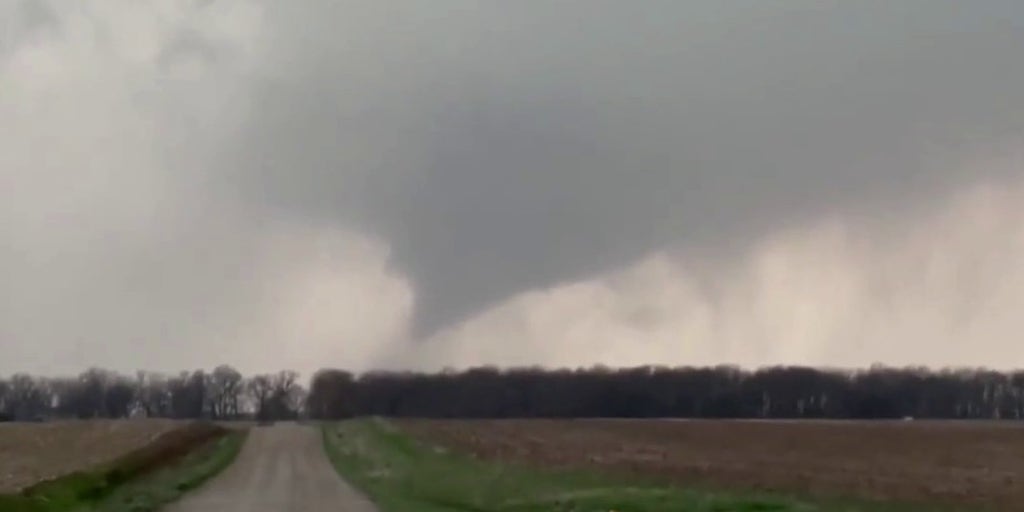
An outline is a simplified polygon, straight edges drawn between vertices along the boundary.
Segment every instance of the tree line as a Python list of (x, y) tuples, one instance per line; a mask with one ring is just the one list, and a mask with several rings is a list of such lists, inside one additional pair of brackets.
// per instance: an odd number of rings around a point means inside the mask
[(231, 366), (221, 365), (210, 371), (198, 370), (171, 376), (141, 371), (131, 376), (97, 368), (90, 369), (73, 378), (50, 378), (19, 374), (0, 380), (0, 420), (30, 421), (57, 418), (109, 418), (146, 417), (223, 420), (244, 419), (292, 419), (299, 415), (305, 400), (305, 390), (299, 382), (299, 373), (289, 371), (245, 377)]
[(878, 366), (862, 370), (850, 371), (796, 367), (775, 367), (749, 371), (730, 366), (695, 368), (642, 367), (621, 369), (597, 368), (567, 370), (475, 368), (459, 372), (424, 373), (374, 372), (358, 375), (340, 370), (322, 370), (312, 378), (306, 407), (313, 418), (332, 419), (371, 415), (400, 417), (463, 418), (536, 418), (540, 417), (675, 418), (881, 419), (886, 418), (987, 419), (1021, 419), (1024, 415), (1024, 371), (1004, 373), (982, 369), (950, 369), (933, 371), (923, 368), (890, 368)]
[(209, 371), (199, 370), (170, 376), (143, 371), (131, 376), (94, 368), (72, 378), (44, 378), (21, 374), (0, 380), (0, 419), (34, 420), (56, 418), (114, 418), (137, 417), (281, 420), (307, 416), (321, 420), (368, 416), (451, 418), (564, 418), (568, 417), (850, 419), (895, 418), (975, 419), (1022, 419), (1024, 412), (1024, 371), (1002, 372), (980, 369), (873, 368), (849, 371), (800, 367), (777, 367), (749, 370), (728, 366), (693, 368), (644, 367), (613, 369), (603, 367), (553, 370), (534, 368), (501, 369), (490, 367), (432, 373), (372, 371), (360, 375), (342, 370), (323, 370), (312, 376), (307, 393), (296, 372), (288, 371), (247, 377), (226, 364)]

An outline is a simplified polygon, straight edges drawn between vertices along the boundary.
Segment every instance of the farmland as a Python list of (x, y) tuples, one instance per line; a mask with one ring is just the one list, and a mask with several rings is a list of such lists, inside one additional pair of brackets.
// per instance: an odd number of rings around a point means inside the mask
[(886, 502), (959, 505), (967, 508), (1018, 509), (1024, 500), (1024, 426), (1005, 423), (912, 422), (783, 422), (619, 420), (506, 420), (452, 421), (408, 420), (399, 422), (400, 429), (416, 438), (486, 460), (519, 463), (547, 469), (593, 470), (627, 479), (654, 481), (691, 488), (771, 492), (813, 498), (847, 498)]
[[(452, 512), (456, 511), (531, 512), (665, 512), (746, 512), (763, 511), (786, 512), (882, 512), (883, 508), (867, 508), (851, 503), (842, 503), (842, 508), (826, 507), (797, 498), (764, 495), (748, 492), (711, 492), (614, 477), (593, 471), (561, 471), (470, 458), (464, 454), (419, 442), (384, 420), (359, 420), (324, 426), (324, 447), (339, 473), (372, 498), (382, 512)], [(884, 512), (909, 512), (913, 509), (885, 508)]]
[(14, 423), (0, 424), (0, 493), (14, 492), (43, 480), (90, 468), (142, 447), (181, 423), (168, 420), (99, 420), (95, 421), (64, 421), (48, 423)]

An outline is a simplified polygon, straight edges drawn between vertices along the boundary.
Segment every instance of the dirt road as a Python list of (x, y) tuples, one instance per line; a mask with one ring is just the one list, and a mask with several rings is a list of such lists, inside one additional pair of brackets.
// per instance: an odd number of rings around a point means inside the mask
[(249, 438), (235, 462), (220, 475), (164, 510), (171, 512), (280, 512), (299, 511), (372, 512), (376, 510), (372, 503), (340, 479), (324, 454), (319, 430), (313, 427), (290, 424), (282, 424), (271, 427), (259, 427), (251, 429)]

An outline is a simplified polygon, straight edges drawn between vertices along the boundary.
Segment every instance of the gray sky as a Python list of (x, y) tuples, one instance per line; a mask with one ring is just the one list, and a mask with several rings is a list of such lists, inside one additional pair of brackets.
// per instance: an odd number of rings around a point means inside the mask
[(0, 0), (0, 374), (21, 370), (65, 374), (89, 365), (170, 370), (230, 362), (247, 369), (494, 364), (829, 364), (1024, 365), (1018, 313), (1024, 305), (1024, 194), (1019, 153), (1024, 125), (1023, 7), (1017, 2), (904, 2), (452, 1), (359, 2)]

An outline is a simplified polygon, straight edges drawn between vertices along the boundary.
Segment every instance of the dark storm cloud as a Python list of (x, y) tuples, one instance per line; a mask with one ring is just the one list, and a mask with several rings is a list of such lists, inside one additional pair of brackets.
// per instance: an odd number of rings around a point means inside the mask
[(274, 4), (268, 14), (274, 66), (263, 71), (244, 135), (226, 150), (230, 187), (241, 187), (254, 202), (271, 204), (280, 214), (356, 226), (389, 240), (394, 264), (415, 281), (418, 329), (429, 333), (520, 291), (593, 275), (662, 248), (724, 250), (763, 230), (834, 211), (896, 211), (987, 172), (944, 164), (1019, 135), (1024, 125), (1024, 66), (1019, 65), (1024, 9), (1014, 2), (836, 2), (576, 2), (414, 2), (392, 5), (347, 2), (306, 6)]
[(0, 11), (0, 17), (4, 18), (0, 23), (0, 58), (18, 42), (48, 31), (55, 32), (59, 30), (59, 19), (47, 3), (41, 0), (19, 0), (11, 3)]
[(220, 48), (214, 43), (208, 40), (200, 33), (193, 31), (185, 31), (180, 33), (163, 48), (158, 57), (158, 63), (163, 69), (191, 58), (200, 60), (206, 65), (215, 65), (220, 55)]
[(874, 361), (943, 364), (1017, 364), (1024, 360), (1017, 339), (1024, 296), (1021, 159), (1013, 157), (1024, 127), (1024, 66), (1018, 66), (1024, 8), (1016, 2), (905, 2), (451, 1), (373, 2), (27, 0), (0, 4), (0, 373), (78, 371), (84, 365), (173, 370), (230, 362), (249, 372), (292, 367), (308, 372), (325, 365), (352, 368), (501, 364), (869, 364)]

